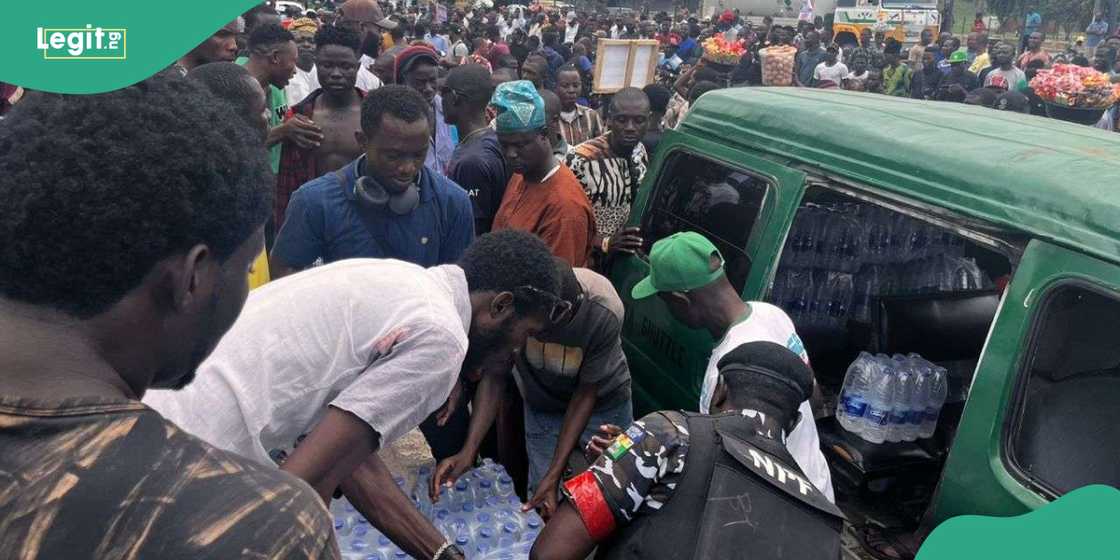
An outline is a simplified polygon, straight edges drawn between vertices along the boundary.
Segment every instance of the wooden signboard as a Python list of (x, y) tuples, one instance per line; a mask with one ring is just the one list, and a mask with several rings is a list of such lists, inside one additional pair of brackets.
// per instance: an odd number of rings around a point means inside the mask
[(625, 87), (634, 87), (641, 88), (653, 82), (656, 78), (656, 69), (658, 61), (659, 43), (655, 40), (623, 40), (599, 39), (597, 43), (597, 55), (593, 75), (593, 83), (592, 92), (597, 93), (613, 93)]

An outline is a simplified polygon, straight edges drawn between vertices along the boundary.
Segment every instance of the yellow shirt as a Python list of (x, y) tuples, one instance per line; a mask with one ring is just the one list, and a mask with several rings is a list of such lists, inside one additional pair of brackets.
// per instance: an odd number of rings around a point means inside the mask
[(269, 282), (270, 278), (269, 268), (266, 251), (264, 249), (254, 262), (250, 273), (248, 279), (250, 290), (260, 287)]
[(382, 32), (382, 38), (381, 51), (384, 52), (384, 50), (395, 47), (395, 43), (390, 33), (386, 32)]
[(983, 70), (991, 65), (989, 52), (986, 52), (976, 57), (969, 69), (969, 71), (977, 75)]

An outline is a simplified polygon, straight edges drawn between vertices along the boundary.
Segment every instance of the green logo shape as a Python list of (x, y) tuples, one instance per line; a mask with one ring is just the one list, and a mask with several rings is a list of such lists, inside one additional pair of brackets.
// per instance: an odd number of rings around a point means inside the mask
[(13, 2), (5, 6), (5, 32), (0, 35), (0, 81), (39, 91), (85, 94), (106, 92), (134, 84), (166, 68), (207, 39), (216, 31), (256, 4), (260, 0), (197, 0), (184, 5), (146, 0), (57, 0), (53, 2)]
[(1075, 490), (1037, 510), (1020, 516), (1003, 518), (969, 515), (952, 518), (936, 528), (922, 546), (915, 560), (1013, 559), (1018, 560), (1051, 560), (1120, 558), (1120, 534), (1117, 530), (1120, 511), (1120, 490), (1106, 485), (1090, 485)]

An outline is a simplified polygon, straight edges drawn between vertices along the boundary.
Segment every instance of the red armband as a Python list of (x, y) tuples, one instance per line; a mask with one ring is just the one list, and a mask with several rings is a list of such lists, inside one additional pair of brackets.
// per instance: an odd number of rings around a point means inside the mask
[(593, 541), (600, 542), (609, 537), (615, 530), (615, 519), (595, 478), (590, 471), (585, 471), (564, 483), (573, 504), (579, 514)]

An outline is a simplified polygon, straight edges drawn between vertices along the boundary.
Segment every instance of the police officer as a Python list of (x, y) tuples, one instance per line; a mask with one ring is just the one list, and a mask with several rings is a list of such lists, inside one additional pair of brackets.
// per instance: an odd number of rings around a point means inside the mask
[(798, 408), (812, 390), (812, 373), (800, 357), (780, 344), (760, 341), (741, 345), (719, 360), (719, 378), (709, 415), (667, 411), (653, 413), (632, 424), (609, 445), (588, 470), (563, 484), (565, 499), (536, 542), (531, 556), (534, 560), (583, 559), (598, 545), (600, 558), (613, 559), (742, 559), (798, 558), (806, 560), (839, 558), (842, 513), (811, 483), (785, 448), (786, 436), (799, 419)]

